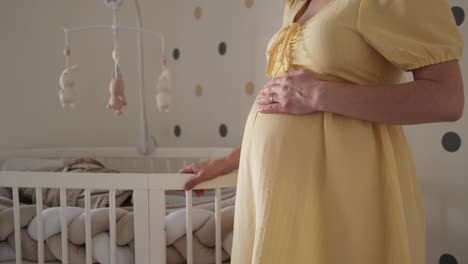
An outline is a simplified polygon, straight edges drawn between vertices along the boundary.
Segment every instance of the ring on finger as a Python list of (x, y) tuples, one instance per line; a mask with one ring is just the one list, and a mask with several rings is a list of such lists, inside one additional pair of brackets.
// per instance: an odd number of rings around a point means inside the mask
[(273, 103), (274, 103), (273, 95), (270, 95), (269, 98), (270, 102)]

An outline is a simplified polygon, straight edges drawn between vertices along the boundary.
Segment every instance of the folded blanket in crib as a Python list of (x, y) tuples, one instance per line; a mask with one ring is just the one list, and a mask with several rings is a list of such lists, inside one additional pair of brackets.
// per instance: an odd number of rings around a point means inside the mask
[[(71, 172), (94, 173), (119, 173), (119, 171), (113, 169), (107, 168), (101, 163), (95, 159), (86, 157), (82, 158), (65, 160), (63, 165), (61, 166), (46, 167), (32, 170), (38, 172)], [(91, 192), (90, 207), (93, 208), (99, 208), (109, 206), (109, 201), (108, 190), (94, 189), (89, 192)], [(42, 189), (43, 195), (43, 200), (44, 204), (50, 207), (60, 206), (60, 189), (45, 188)], [(67, 189), (67, 205), (70, 206), (84, 207), (84, 189)], [(121, 207), (125, 201), (127, 206), (131, 205), (129, 197), (133, 194), (130, 190), (116, 190), (116, 206)], [(26, 202), (35, 203), (35, 188), (20, 188), (20, 195)]]

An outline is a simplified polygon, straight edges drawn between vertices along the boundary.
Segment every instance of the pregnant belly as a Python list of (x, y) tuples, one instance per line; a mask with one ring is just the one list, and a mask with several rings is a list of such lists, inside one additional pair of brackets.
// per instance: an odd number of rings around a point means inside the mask
[(324, 128), (324, 113), (320, 112), (304, 115), (277, 113), (261, 113), (256, 111), (257, 106), (254, 102), (247, 119), (241, 151), (241, 161), (239, 169), (241, 182), (249, 182), (258, 201), (270, 201), (275, 204), (280, 200), (291, 199), (291, 195), (305, 193), (305, 189), (311, 192), (317, 192), (326, 174), (326, 154)]
[(319, 112), (303, 115), (280, 113), (260, 113), (255, 110), (259, 107), (254, 102), (248, 116), (244, 133), (243, 147), (251, 149), (250, 155), (250, 159), (259, 162), (266, 162), (266, 160), (293, 159), (299, 162), (303, 162), (299, 159), (307, 157), (302, 157), (306, 152), (308, 157), (320, 155), (323, 156), (324, 131), (324, 112)]
[[(267, 176), (265, 169), (271, 172), (283, 170), (286, 166), (291, 173), (292, 166), (301, 169), (295, 172), (332, 173), (343, 176), (354, 171), (360, 171), (364, 167), (375, 172), (379, 157), (378, 152), (383, 140), (402, 146), (401, 127), (365, 121), (329, 112), (318, 112), (302, 115), (279, 113), (262, 113), (255, 111), (258, 107), (254, 101), (246, 122), (242, 147), (245, 162), (249, 163), (252, 169), (260, 175)], [(387, 134), (393, 134), (385, 138), (380, 137), (382, 133)]]

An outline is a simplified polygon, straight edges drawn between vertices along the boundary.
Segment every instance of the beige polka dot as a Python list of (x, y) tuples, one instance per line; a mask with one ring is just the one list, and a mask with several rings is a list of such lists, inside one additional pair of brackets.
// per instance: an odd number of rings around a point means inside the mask
[(248, 81), (245, 86), (245, 93), (250, 96), (253, 94), (254, 90), (254, 83), (252, 81)]
[(245, 5), (247, 8), (251, 8), (254, 4), (254, 0), (244, 0)]
[(195, 90), (195, 94), (197, 97), (201, 97), (203, 94), (203, 88), (202, 86), (198, 84), (197, 86), (196, 84)]
[(200, 19), (202, 15), (202, 11), (201, 7), (197, 6), (194, 11), (194, 16), (196, 19)]

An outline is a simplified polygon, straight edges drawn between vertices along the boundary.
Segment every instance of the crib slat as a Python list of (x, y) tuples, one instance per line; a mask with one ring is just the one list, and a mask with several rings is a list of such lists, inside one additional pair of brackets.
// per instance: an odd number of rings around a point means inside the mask
[(19, 199), (18, 187), (14, 187), (12, 188), (13, 196), (14, 222), (15, 242), (15, 244), (16, 264), (21, 264), (22, 262), (22, 255), (21, 240), (21, 236), (20, 232), (21, 232), (20, 220)]
[[(148, 191), (141, 189), (133, 190), (134, 208), (134, 228), (135, 250), (135, 263), (142, 264), (150, 264), (150, 253), (149, 222), (149, 209)], [(164, 246), (165, 249), (165, 243)]]
[(66, 193), (66, 189), (61, 187), (60, 192), (60, 196), (61, 216), (61, 236), (62, 256), (62, 263), (64, 264), (68, 264), (68, 234), (67, 225), (68, 225), (67, 221), (66, 208), (67, 204)]
[(166, 264), (166, 238), (165, 227), (166, 205), (166, 200), (165, 191), (161, 189), (149, 189), (149, 208), (151, 228), (150, 229), (150, 241), (151, 249), (150, 254), (151, 264)]
[(85, 224), (86, 252), (86, 264), (92, 264), (92, 249), (91, 230), (91, 224), (90, 195), (90, 189), (85, 189)]
[(115, 203), (116, 203), (115, 198), (115, 189), (110, 189), (109, 192), (109, 211), (110, 231), (110, 262), (111, 264), (115, 264), (116, 258), (115, 251), (116, 253), (116, 217), (115, 212), (116, 214)]
[(192, 221), (192, 190), (188, 190), (187, 192), (186, 190), (186, 229), (187, 257), (187, 264), (193, 264), (193, 239), (192, 226), (193, 228)]
[(215, 245), (216, 252), (216, 264), (221, 264), (222, 258), (222, 253), (221, 248), (222, 250), (221, 243), (221, 214), (221, 189), (216, 187), (215, 192), (215, 217), (216, 237), (216, 247)]
[(36, 207), (37, 229), (37, 237), (38, 263), (40, 264), (44, 264), (44, 251), (43, 224), (43, 220), (42, 213), (43, 209), (42, 188), (36, 188)]

